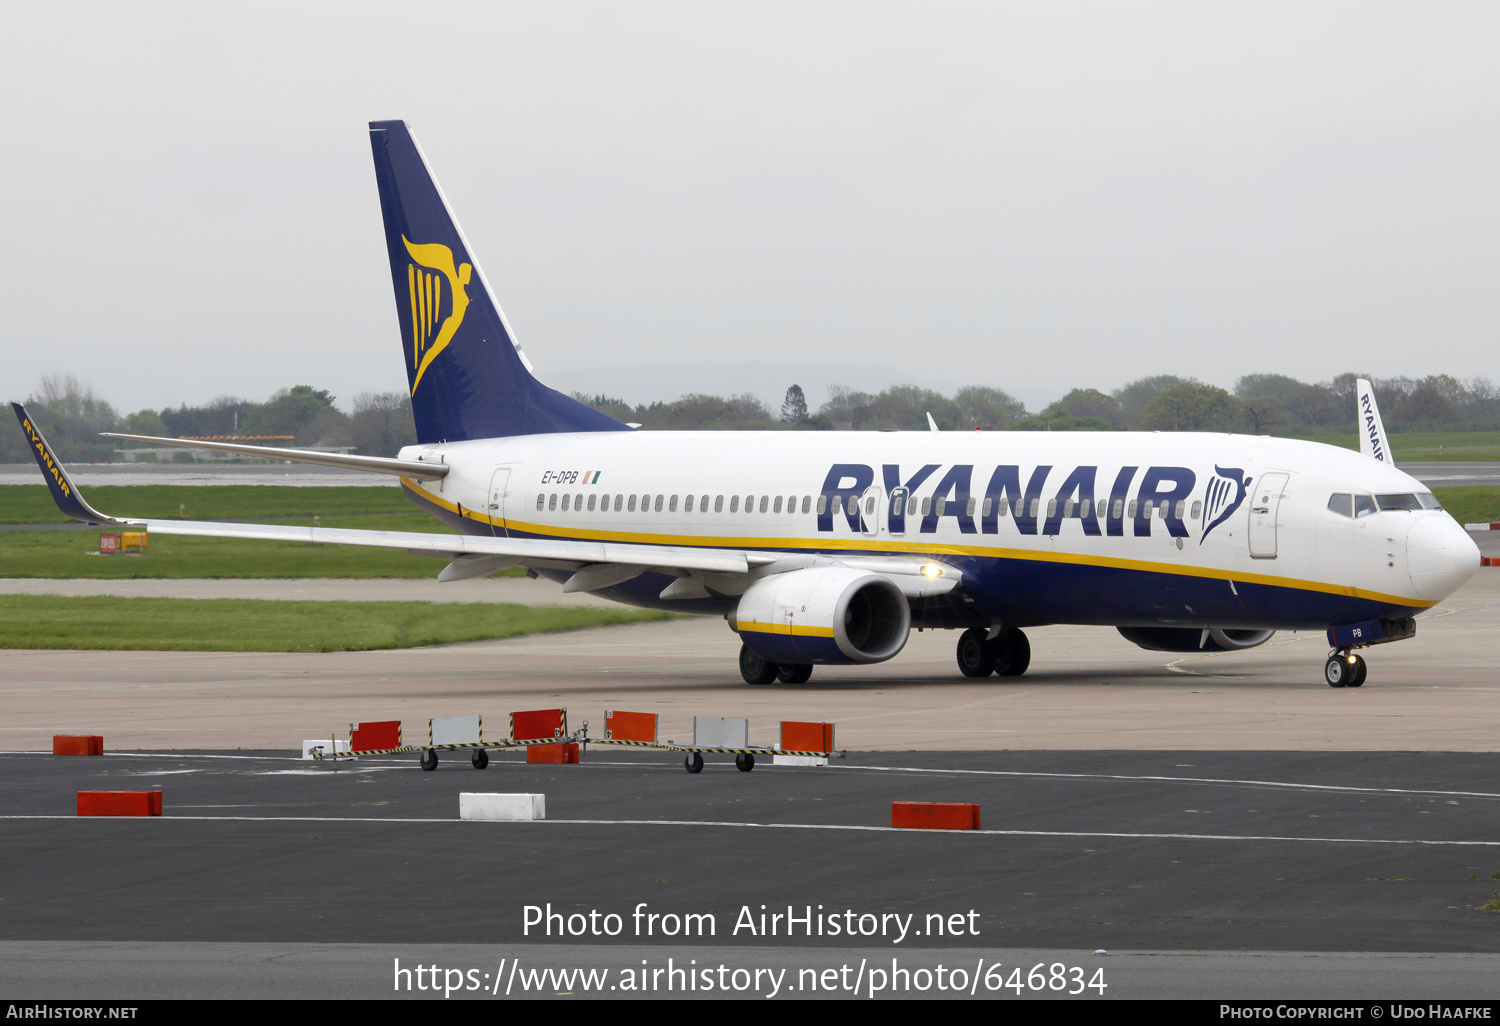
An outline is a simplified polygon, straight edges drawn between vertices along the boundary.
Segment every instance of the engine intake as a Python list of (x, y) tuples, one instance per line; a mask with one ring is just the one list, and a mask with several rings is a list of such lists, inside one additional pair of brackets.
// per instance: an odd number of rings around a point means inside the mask
[(1275, 634), (1274, 630), (1247, 629), (1143, 627), (1117, 627), (1121, 635), (1143, 649), (1169, 652), (1228, 651), (1252, 648), (1265, 643)]
[(876, 663), (899, 654), (909, 637), (911, 618), (909, 604), (900, 587), (885, 576), (851, 568), (834, 567), (807, 569), (771, 575), (753, 583), (742, 596), (732, 620), (743, 641), (755, 653), (770, 662), (793, 664), (821, 663), (827, 664)]

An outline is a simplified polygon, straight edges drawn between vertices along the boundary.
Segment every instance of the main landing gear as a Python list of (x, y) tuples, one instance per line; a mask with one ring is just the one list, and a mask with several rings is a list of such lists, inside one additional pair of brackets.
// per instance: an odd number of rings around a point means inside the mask
[(1003, 676), (1020, 676), (1029, 667), (1030, 655), (1029, 641), (1019, 628), (1002, 628), (992, 639), (988, 630), (981, 628), (966, 630), (960, 637), (957, 646), (957, 660), (960, 670), (965, 676), (979, 678), (993, 673)]
[(740, 672), (747, 683), (754, 685), (768, 684), (774, 681), (791, 684), (799, 684), (807, 682), (812, 674), (812, 664), (779, 664), (763, 659), (742, 643), (739, 659)]
[(1366, 664), (1362, 657), (1347, 651), (1332, 654), (1325, 664), (1325, 682), (1332, 687), (1359, 687), (1364, 684), (1367, 674)]

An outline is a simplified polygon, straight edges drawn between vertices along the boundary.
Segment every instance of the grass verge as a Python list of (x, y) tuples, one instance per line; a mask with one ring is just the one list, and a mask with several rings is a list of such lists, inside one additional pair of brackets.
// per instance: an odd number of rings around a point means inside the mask
[(1500, 522), (1500, 487), (1486, 486), (1438, 488), (1432, 491), (1443, 506), (1460, 524), (1488, 522)]
[[(1387, 434), (1392, 453), (1397, 461), (1500, 461), (1500, 432), (1397, 432)], [(1358, 451), (1361, 437), (1354, 433), (1302, 436), (1292, 436)]]
[(674, 614), (648, 610), (526, 606), (514, 604), (441, 604), (418, 602), (347, 602), (37, 596), (0, 596), (0, 648), (209, 651), (330, 652), (418, 647), (679, 618)]

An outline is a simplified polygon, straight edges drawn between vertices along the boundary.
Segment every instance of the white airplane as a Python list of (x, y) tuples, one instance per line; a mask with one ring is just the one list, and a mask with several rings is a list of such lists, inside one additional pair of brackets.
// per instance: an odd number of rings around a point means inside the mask
[(1296, 440), (1209, 433), (831, 432), (637, 432), (538, 381), (405, 123), (372, 122), (370, 134), (419, 443), (387, 459), (119, 434), (112, 437), (396, 474), (411, 501), (459, 530), (459, 536), (112, 517), (87, 505), (20, 404), (13, 404), (59, 507), (78, 520), (172, 534), (389, 547), (448, 556), (441, 582), (485, 575), (517, 565), (564, 586), (639, 606), (723, 616), (741, 639), (740, 672), (748, 683), (807, 682), (815, 664), (876, 663), (898, 655), (913, 628), (960, 630), (956, 660), (966, 676), (1021, 675), (1031, 659), (1025, 629), (1050, 624), (1108, 624), (1140, 647), (1171, 652), (1241, 649), (1263, 644), (1278, 630), (1327, 630), (1330, 650), (1324, 677), (1331, 687), (1359, 687), (1367, 671), (1358, 649), (1413, 636), (1415, 616), (1463, 586), (1479, 566), (1478, 548), (1422, 484), (1393, 466), (1368, 382), (1360, 382), (1363, 452)]

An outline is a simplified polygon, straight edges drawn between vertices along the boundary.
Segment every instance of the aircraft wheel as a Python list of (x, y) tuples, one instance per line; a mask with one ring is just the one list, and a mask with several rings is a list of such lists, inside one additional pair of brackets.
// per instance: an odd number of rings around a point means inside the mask
[(1367, 665), (1361, 656), (1354, 656), (1354, 674), (1347, 686), (1353, 688), (1361, 687), (1365, 682), (1367, 674)]
[(1003, 676), (1020, 676), (1028, 669), (1031, 653), (1028, 639), (1020, 629), (1006, 628), (990, 644), (994, 656), (995, 674)]
[(422, 770), (427, 771), (431, 771), (435, 770), (438, 764), (438, 757), (436, 751), (427, 748), (420, 757), (420, 765)]
[(755, 763), (754, 755), (750, 753), (736, 755), (735, 762), (736, 768), (742, 772), (748, 772), (754, 769)]
[(965, 631), (959, 638), (956, 651), (958, 665), (963, 675), (973, 678), (981, 678), (989, 675), (994, 670), (994, 653), (991, 646), (987, 641), (987, 631), (980, 628), (974, 628)]
[(704, 763), (701, 753), (694, 752), (688, 754), (685, 758), (684, 763), (685, 769), (692, 774), (700, 773), (703, 769)]
[(1329, 658), (1325, 664), (1325, 681), (1329, 686), (1338, 688), (1347, 687), (1355, 672), (1354, 667), (1342, 656), (1336, 654)]
[(777, 679), (779, 666), (760, 657), (747, 646), (742, 643), (739, 659), (739, 667), (743, 678), (748, 684), (755, 685), (768, 684)]
[(812, 664), (782, 664), (778, 666), (777, 679), (784, 683), (793, 684), (799, 684), (807, 682), (811, 677), (813, 670)]
[(481, 770), (486, 768), (490, 761), (487, 751), (483, 749), (479, 749), (474, 751), (471, 757), (471, 762), (474, 768)]

